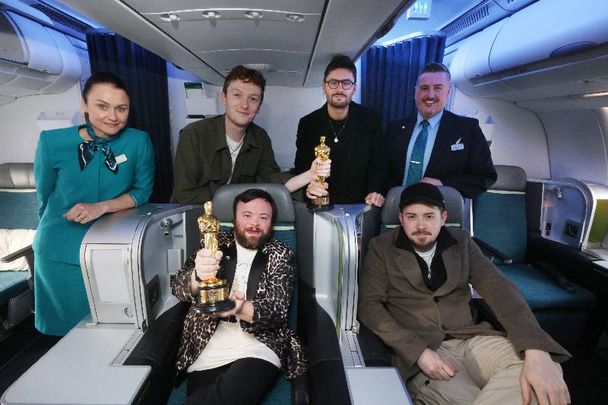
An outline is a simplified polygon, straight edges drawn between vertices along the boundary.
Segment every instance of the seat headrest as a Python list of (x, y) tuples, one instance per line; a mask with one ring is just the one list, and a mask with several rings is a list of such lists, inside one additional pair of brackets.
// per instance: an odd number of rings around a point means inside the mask
[(276, 223), (291, 223), (295, 222), (295, 212), (291, 196), (286, 187), (282, 184), (259, 183), (243, 184), (228, 184), (221, 187), (215, 192), (213, 199), (213, 214), (223, 222), (230, 222), (234, 221), (233, 212), (233, 203), (236, 196), (241, 193), (249, 189), (255, 188), (263, 190), (269, 193), (274, 200), (277, 207)]
[(33, 163), (2, 163), (0, 166), (0, 188), (7, 189), (32, 189), (36, 188), (33, 170)]
[(497, 173), (497, 180), (490, 188), (490, 190), (517, 191), (526, 191), (527, 176), (525, 171), (521, 167), (504, 165), (495, 165), (495, 169)]
[[(448, 218), (446, 224), (450, 226), (462, 227), (464, 212), (464, 200), (461, 194), (454, 188), (446, 186), (438, 186), (444, 198), (445, 204), (445, 208), (448, 214)], [(399, 225), (399, 218), (398, 220), (400, 197), (405, 186), (401, 186), (390, 189), (381, 212), (382, 223), (386, 226), (390, 226)]]

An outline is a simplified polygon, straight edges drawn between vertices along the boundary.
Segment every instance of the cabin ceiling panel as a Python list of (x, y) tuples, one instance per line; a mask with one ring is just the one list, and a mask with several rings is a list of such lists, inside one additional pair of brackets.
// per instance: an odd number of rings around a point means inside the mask
[[(195, 52), (200, 51), (215, 51), (239, 49), (283, 49), (289, 51), (297, 51), (309, 54), (313, 48), (320, 17), (310, 18), (308, 23), (290, 23), (285, 18), (277, 20), (264, 19), (257, 21), (240, 19), (213, 21), (206, 19), (199, 18), (195, 20), (181, 20), (176, 23), (162, 21), (157, 15), (145, 15), (153, 24), (183, 44), (187, 44), (189, 48)], [(289, 35), (277, 35), (277, 33), (288, 31)]]
[[(268, 83), (279, 85), (283, 83), (303, 82), (306, 71), (301, 66), (306, 66), (308, 59), (308, 54), (293, 54), (289, 55), (288, 62), (285, 61), (285, 55), (280, 52), (272, 50), (245, 50), (241, 49), (230, 52), (205, 53), (200, 55), (210, 64), (216, 66), (224, 66), (219, 72), (226, 75), (234, 66), (239, 64), (243, 60), (250, 61), (251, 67), (262, 70)], [(260, 66), (255, 66), (258, 64), (264, 64)]]
[(319, 4), (323, 7), (324, 0), (249, 0), (245, 1), (241, 0), (176, 0), (169, 1), (163, 0), (127, 0), (126, 2), (142, 13), (148, 13), (163, 12), (179, 10), (212, 9), (214, 10), (236, 8), (240, 9), (245, 8), (252, 9), (281, 10), (306, 13), (313, 13), (318, 12)]
[[(215, 52), (201, 53), (201, 57), (203, 57), (214, 65), (219, 65), (225, 63), (225, 65), (219, 72), (227, 73), (243, 59), (251, 61), (251, 67), (261, 70), (273, 72), (274, 71), (297, 72), (304, 74), (306, 71), (300, 68), (307, 62), (308, 54), (302, 54), (292, 53), (288, 62), (284, 61), (285, 57), (281, 52), (274, 50), (240, 49), (232, 52)], [(267, 64), (267, 66), (254, 66), (263, 63)]]
[[(325, 1), (321, 0), (297, 1), (278, 1), (258, 0), (245, 3), (237, 1), (195, 1), (191, 0), (172, 2), (137, 0), (127, 0), (128, 4), (135, 9), (152, 24), (183, 45), (216, 71), (224, 75), (236, 65), (245, 64), (262, 70), (268, 82), (275, 85), (291, 85), (303, 83), (322, 19)], [(299, 16), (302, 21), (290, 21), (287, 17), (291, 15)], [(259, 18), (252, 18), (246, 14), (252, 11), (259, 13)], [(218, 18), (210, 18), (204, 14), (212, 12)]]
[[(211, 83), (221, 84), (227, 70), (238, 64), (251, 64), (261, 67), (269, 85), (294, 86), (319, 86), (326, 65), (334, 54), (342, 53), (354, 58), (358, 57), (414, 0), (306, 0), (255, 0), (244, 2), (240, 0), (182, 0), (174, 1), (152, 0), (112, 0), (100, 1), (76, 0), (60, 0), (65, 4), (114, 31)], [(209, 11), (219, 13), (218, 18), (209, 18)], [(253, 11), (249, 17), (244, 14)]]
[(412, 0), (376, 0), (372, 2), (368, 0), (330, 0), (328, 4), (326, 13), (319, 33), (318, 44), (312, 56), (310, 69), (306, 79), (305, 86), (319, 86), (323, 79), (324, 70), (333, 55), (340, 53), (345, 54), (353, 58), (357, 58), (379, 38), (389, 31), (400, 15), (416, 1)]

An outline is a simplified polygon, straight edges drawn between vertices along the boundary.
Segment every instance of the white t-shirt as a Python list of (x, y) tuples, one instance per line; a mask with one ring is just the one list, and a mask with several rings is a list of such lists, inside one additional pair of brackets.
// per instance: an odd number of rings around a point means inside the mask
[[(267, 346), (256, 339), (254, 335), (241, 329), (239, 322), (233, 323), (225, 321), (220, 321), (215, 332), (198, 358), (188, 367), (187, 372), (206, 370), (220, 367), (242, 358), (258, 358), (269, 362), (280, 368), (281, 364), (277, 355)], [(246, 295), (248, 278), (252, 262), (258, 251), (247, 249), (236, 243), (237, 251), (237, 263), (231, 292), (239, 291)]]
[(239, 142), (237, 142), (233, 140), (227, 135), (226, 136), (226, 140), (231, 158), (231, 175), (229, 180), (228, 181), (229, 184), (231, 181), (232, 174), (234, 170), (236, 160), (244, 141), (244, 135)]
[(427, 264), (428, 270), (427, 276), (430, 280), (431, 274), (431, 264), (436, 251), (437, 243), (435, 242), (432, 248), (429, 250), (425, 252), (420, 252), (416, 250), (415, 251), (425, 262)]

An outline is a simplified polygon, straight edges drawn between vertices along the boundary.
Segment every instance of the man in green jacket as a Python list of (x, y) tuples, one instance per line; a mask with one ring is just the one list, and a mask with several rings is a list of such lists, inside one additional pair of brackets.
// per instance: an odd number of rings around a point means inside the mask
[(290, 192), (296, 191), (307, 185), (318, 176), (329, 177), (331, 161), (315, 160), (309, 170), (295, 177), (281, 171), (275, 159), (270, 138), (266, 131), (252, 122), (259, 110), (263, 100), (265, 85), (265, 79), (259, 71), (238, 65), (227, 76), (224, 83), (221, 98), (226, 110), (224, 115), (198, 121), (190, 124), (182, 129), (176, 153), (172, 202), (183, 204), (201, 204), (212, 199), (214, 193), (220, 186), (230, 183), (284, 183)]
[[(402, 226), (371, 240), (359, 284), (359, 319), (382, 339), (393, 351), (393, 363), (399, 370), (415, 403), (434, 404), (444, 403), (455, 404), (566, 404), (571, 402), (559, 365), (553, 360), (562, 361), (570, 357), (569, 353), (542, 330), (518, 290), (484, 255), (464, 230), (443, 227), (447, 217), (441, 192), (436, 186), (425, 183), (416, 183), (404, 189), (401, 195), (399, 219)], [(471, 294), (469, 283), (477, 290), (492, 309), (505, 331), (494, 330), (488, 322), (474, 323), (470, 308)]]

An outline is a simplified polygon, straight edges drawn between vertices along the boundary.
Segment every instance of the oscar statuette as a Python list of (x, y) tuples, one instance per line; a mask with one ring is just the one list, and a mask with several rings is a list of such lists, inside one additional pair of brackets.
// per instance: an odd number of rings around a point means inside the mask
[[(196, 275), (196, 279), (199, 283), (198, 288), (199, 293), (197, 302), (193, 306), (196, 311), (206, 313), (223, 312), (234, 308), (235, 304), (229, 297), (229, 290), (226, 280), (214, 276), (201, 281)], [(220, 226), (220, 222), (212, 213), (213, 206), (211, 201), (207, 201), (204, 205), (204, 214), (199, 217), (197, 221), (205, 249), (209, 250), (215, 253), (219, 250), (217, 236)]]
[[(313, 211), (322, 211), (329, 210), (333, 208), (333, 206), (330, 202), (330, 197), (328, 193), (326, 196), (321, 197), (317, 197), (309, 201), (308, 208)], [(323, 161), (328, 160), (330, 155), (330, 148), (325, 143), (326, 136), (320, 136), (320, 144), (315, 147), (314, 150), (315, 157)], [(322, 176), (318, 176), (314, 181), (318, 183), (322, 189), (325, 179), (326, 178)]]

